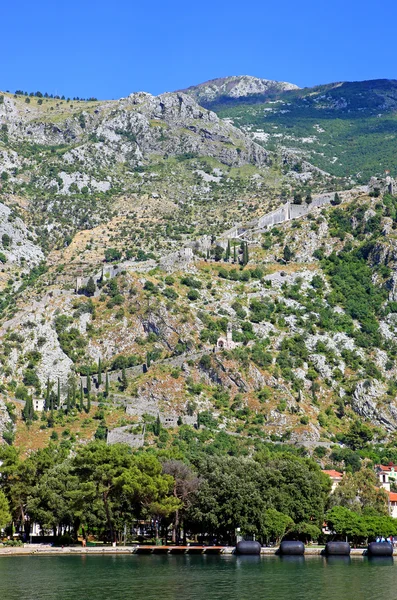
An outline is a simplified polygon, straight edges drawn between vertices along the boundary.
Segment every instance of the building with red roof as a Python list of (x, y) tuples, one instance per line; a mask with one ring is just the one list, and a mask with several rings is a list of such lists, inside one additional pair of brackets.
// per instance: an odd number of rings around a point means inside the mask
[(388, 492), (390, 492), (390, 483), (397, 483), (397, 466), (392, 463), (387, 464), (389, 465), (375, 465), (375, 471), (378, 477), (381, 486)]
[(343, 473), (339, 472), (335, 470), (331, 469), (332, 470), (322, 470), (322, 472), (329, 476), (332, 482), (331, 494), (334, 491), (341, 481), (343, 477)]

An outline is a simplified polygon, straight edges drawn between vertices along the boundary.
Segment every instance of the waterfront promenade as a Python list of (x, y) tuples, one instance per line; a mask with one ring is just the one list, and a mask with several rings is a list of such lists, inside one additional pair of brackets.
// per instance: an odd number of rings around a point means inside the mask
[[(22, 547), (14, 547), (0, 546), (0, 556), (61, 555), (119, 555), (140, 554), (144, 555), (155, 554), (187, 554), (191, 555), (208, 554), (234, 554), (235, 546), (150, 546), (142, 545), (113, 547), (109, 546), (83, 547), (79, 546), (55, 547), (44, 545), (30, 545), (28, 544)], [(305, 547), (305, 556), (319, 556), (324, 552), (324, 547), (311, 547)], [(261, 555), (276, 555), (278, 547), (261, 547)], [(367, 548), (352, 548), (350, 556), (363, 556), (367, 554)], [(393, 555), (397, 556), (397, 548), (393, 551)]]

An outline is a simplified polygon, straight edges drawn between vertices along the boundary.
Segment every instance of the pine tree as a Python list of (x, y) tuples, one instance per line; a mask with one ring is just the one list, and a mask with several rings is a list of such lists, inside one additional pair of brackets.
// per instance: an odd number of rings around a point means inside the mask
[(109, 377), (107, 372), (106, 372), (105, 389), (105, 397), (108, 398), (109, 394)]
[(102, 369), (101, 358), (99, 358), (98, 361), (98, 385), (101, 385), (102, 383)]

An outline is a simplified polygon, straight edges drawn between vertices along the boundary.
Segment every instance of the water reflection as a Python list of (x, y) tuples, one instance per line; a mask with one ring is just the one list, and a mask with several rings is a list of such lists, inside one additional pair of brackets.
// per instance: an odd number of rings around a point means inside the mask
[(100, 600), (174, 600), (178, 598), (188, 600), (250, 600), (254, 597), (263, 600), (379, 600), (382, 596), (395, 599), (396, 574), (392, 557), (371, 558), (336, 556), (327, 557), (311, 556), (237, 556), (230, 555), (214, 556), (166, 555), (88, 556), (17, 557), (1, 557), (0, 564), (1, 600), (85, 600), (89, 598)]
[(325, 559), (325, 564), (328, 566), (338, 565), (342, 564), (346, 565), (350, 565), (351, 561), (351, 557), (349, 556), (338, 555), (334, 555), (332, 556), (326, 556)]
[(394, 564), (394, 560), (392, 556), (368, 556), (367, 560), (371, 567), (372, 566), (380, 567), (383, 566), (391, 566)]

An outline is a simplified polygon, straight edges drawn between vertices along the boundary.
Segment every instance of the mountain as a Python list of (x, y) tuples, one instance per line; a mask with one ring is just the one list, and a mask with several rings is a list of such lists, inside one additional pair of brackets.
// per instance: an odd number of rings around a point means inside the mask
[(230, 101), (238, 100), (242, 98), (249, 99), (254, 96), (260, 95), (263, 99), (272, 97), (284, 91), (300, 89), (295, 85), (290, 83), (275, 81), (245, 75), (243, 76), (234, 76), (214, 79), (198, 85), (190, 87), (181, 91), (193, 97), (201, 106), (210, 107), (215, 104)]
[(381, 174), (386, 170), (397, 171), (397, 160), (395, 150), (397, 127), (397, 80), (383, 80), (357, 82), (342, 82), (295, 90), (283, 90), (269, 98), (260, 92), (248, 97), (244, 94), (210, 99), (202, 103), (241, 129), (268, 150), (281, 151), (286, 149), (332, 175), (364, 183), (375, 173)]
[[(329, 177), (290, 147), (269, 149), (250, 126), (233, 118), (238, 127), (198, 104), (190, 95), (178, 92), (155, 97), (141, 92), (116, 101), (86, 101), (2, 93), (0, 97), (0, 325), (1, 347), (0, 429), (4, 440), (28, 452), (59, 436), (71, 446), (96, 436), (168, 448), (201, 441), (231, 449), (241, 443), (246, 449), (277, 441), (305, 445), (311, 451), (320, 446), (328, 453), (365, 419), (370, 424), (366, 433), (380, 443), (391, 439), (397, 428), (396, 387), (397, 266), (396, 251), (397, 204), (393, 179), (373, 178), (369, 185), (342, 190), (342, 180)], [(20, 412), (33, 399), (33, 407), (54, 407), (38, 420)], [(305, 100), (305, 90), (279, 92), (297, 102)], [(156, 434), (155, 422), (158, 415), (165, 428), (161, 436)], [(235, 105), (218, 111), (243, 110), (245, 105), (236, 101)]]

